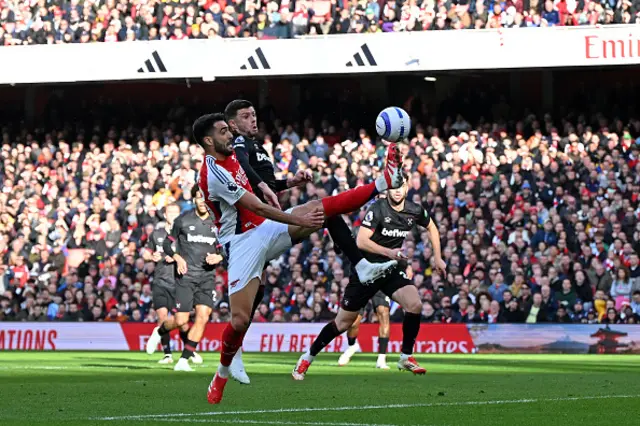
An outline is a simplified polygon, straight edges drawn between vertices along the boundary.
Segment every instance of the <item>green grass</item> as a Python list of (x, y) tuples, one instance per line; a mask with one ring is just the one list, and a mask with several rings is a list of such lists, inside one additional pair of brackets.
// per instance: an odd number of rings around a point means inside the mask
[[(185, 425), (209, 424), (296, 425), (479, 425), (640, 425), (640, 356), (559, 355), (510, 355), (422, 356), (418, 358), (429, 371), (426, 376), (374, 369), (375, 355), (357, 354), (349, 367), (336, 367), (337, 355), (322, 353), (312, 366), (304, 382), (293, 382), (290, 372), (297, 358), (296, 354), (245, 354), (245, 362), (253, 383), (246, 387), (230, 381), (222, 405), (212, 406), (206, 403), (206, 391), (219, 354), (204, 354), (205, 364), (192, 373), (175, 373), (168, 367), (155, 364), (158, 358), (139, 353), (25, 352), (0, 352), (0, 424), (4, 426), (43, 425), (72, 425), (137, 426), (179, 423)], [(389, 365), (394, 365), (397, 355), (389, 355)], [(276, 409), (290, 409), (287, 413)]]

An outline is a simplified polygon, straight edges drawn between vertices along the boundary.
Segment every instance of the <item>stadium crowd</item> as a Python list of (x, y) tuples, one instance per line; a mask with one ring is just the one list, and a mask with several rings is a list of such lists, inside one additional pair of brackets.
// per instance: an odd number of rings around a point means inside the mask
[[(404, 248), (409, 260), (407, 271), (423, 298), (423, 322), (517, 322), (636, 323), (640, 317), (640, 120), (623, 121), (573, 115), (556, 128), (550, 116), (528, 116), (508, 128), (499, 123), (481, 122), (471, 125), (461, 115), (430, 126), (413, 109), (415, 127), (404, 149), (410, 188), (408, 198), (426, 206), (439, 226), (448, 275), (442, 277), (432, 270), (432, 252), (425, 231), (410, 235)], [(151, 303), (153, 265), (142, 258), (151, 231), (163, 223), (163, 207), (176, 200), (184, 211), (193, 208), (190, 191), (203, 158), (199, 148), (170, 121), (178, 115), (174, 109), (160, 128), (153, 125), (116, 127), (98, 124), (86, 128), (67, 126), (51, 132), (41, 128), (34, 131), (2, 129), (0, 145), (2, 161), (0, 204), (0, 320), (31, 321), (157, 321)], [(345, 121), (341, 127), (308, 119), (301, 123), (260, 122), (261, 136), (281, 175), (294, 173), (300, 166), (312, 169), (315, 181), (303, 190), (295, 189), (281, 197), (283, 208), (370, 181), (382, 167), (384, 144)], [(317, 232), (266, 269), (267, 292), (254, 321), (326, 321), (335, 315), (350, 272), (348, 261), (337, 254), (327, 233)], [(222, 265), (216, 273), (217, 302), (211, 321), (226, 321), (229, 317), (226, 274)], [(348, 218), (355, 231), (362, 219), (363, 211)], [(394, 303), (391, 320), (401, 321), (403, 313)], [(376, 322), (375, 314), (369, 309), (364, 319)]]
[(599, 2), (586, 0), (517, 0), (513, 1), (463, 0), (458, 1), (412, 0), (285, 0), (275, 1), (239, 0), (157, 1), (127, 0), (98, 2), (94, 0), (46, 1), (2, 0), (0, 4), (0, 45), (114, 42), (141, 40), (175, 40), (232, 37), (289, 38), (300, 35), (467, 29), (616, 24), (635, 24), (640, 22), (640, 0), (604, 0)]

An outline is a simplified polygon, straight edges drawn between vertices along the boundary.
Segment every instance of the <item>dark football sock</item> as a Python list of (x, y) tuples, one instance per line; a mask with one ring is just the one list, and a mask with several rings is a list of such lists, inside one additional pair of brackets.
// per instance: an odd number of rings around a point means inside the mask
[(179, 332), (180, 337), (183, 343), (186, 344), (188, 340), (188, 334), (189, 330), (184, 331), (184, 330), (181, 329)]
[(414, 346), (420, 327), (420, 314), (417, 314), (409, 312), (405, 312), (403, 323), (403, 334), (402, 353), (408, 355), (412, 355)]
[(192, 341), (188, 339), (185, 342), (184, 348), (181, 357), (187, 359), (187, 360), (191, 358), (196, 350), (196, 348), (199, 342)]
[(335, 244), (346, 256), (352, 264), (354, 266), (362, 260), (363, 256), (358, 247), (350, 229), (341, 215), (336, 215), (325, 220), (325, 226)]
[(381, 354), (386, 354), (387, 352), (389, 340), (389, 338), (379, 338), (379, 349), (378, 353)]
[(171, 352), (172, 354), (170, 342), (171, 342), (171, 338), (169, 334), (163, 334), (161, 338), (161, 342), (163, 349), (165, 355), (171, 355)]
[(158, 332), (160, 336), (163, 336), (169, 334), (170, 330), (169, 330), (165, 327), (165, 323), (164, 323), (159, 327)]
[(348, 342), (349, 346), (353, 346), (356, 342), (357, 341), (357, 337), (348, 337)]
[(321, 351), (338, 336), (341, 334), (336, 325), (334, 321), (332, 321), (323, 328), (320, 333), (311, 346), (310, 351), (311, 356), (315, 356)]

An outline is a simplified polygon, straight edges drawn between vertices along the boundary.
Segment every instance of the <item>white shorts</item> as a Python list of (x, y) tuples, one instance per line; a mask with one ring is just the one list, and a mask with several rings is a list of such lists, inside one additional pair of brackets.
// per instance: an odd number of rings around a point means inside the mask
[(229, 286), (228, 291), (230, 295), (240, 291), (254, 278), (261, 278), (266, 264), (270, 261), (278, 258), (293, 246), (288, 230), (288, 225), (267, 219), (267, 220), (257, 227), (245, 233), (232, 236), (224, 245), (228, 261), (228, 278)]

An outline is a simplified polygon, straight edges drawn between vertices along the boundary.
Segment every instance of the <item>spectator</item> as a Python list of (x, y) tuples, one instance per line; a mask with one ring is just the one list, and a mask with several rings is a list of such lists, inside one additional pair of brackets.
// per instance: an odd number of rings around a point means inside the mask
[(543, 299), (540, 293), (534, 294), (532, 299), (533, 301), (531, 306), (529, 309), (525, 322), (528, 323), (541, 323), (547, 321), (546, 308), (543, 303)]
[(555, 293), (555, 299), (559, 305), (566, 307), (572, 307), (575, 305), (577, 298), (576, 294), (572, 287), (571, 281), (567, 278), (562, 281), (562, 291)]
[(502, 322), (513, 323), (520, 323), (524, 322), (524, 312), (520, 308), (518, 301), (515, 299), (511, 299), (503, 312), (504, 312)]
[(503, 293), (509, 289), (504, 282), (504, 278), (502, 274), (498, 272), (495, 276), (495, 281), (489, 286), (488, 291), (491, 296), (493, 300), (497, 300), (499, 302), (503, 302)]
[(634, 314), (636, 315), (640, 315), (640, 290), (635, 290), (637, 291), (634, 291), (632, 300), (630, 305)]
[(632, 282), (631, 282), (628, 269), (624, 267), (619, 267), (616, 272), (616, 278), (613, 282), (611, 287), (611, 291), (610, 296), (614, 299), (616, 307), (619, 310), (624, 303), (629, 303), (631, 298), (632, 288)]
[(618, 324), (620, 323), (620, 319), (618, 315), (618, 313), (614, 307), (607, 309), (606, 314), (607, 315), (603, 317), (601, 321), (602, 324)]
[(575, 272), (575, 284), (576, 296), (584, 303), (584, 307), (587, 311), (592, 308), (593, 296), (593, 291), (591, 286), (584, 271), (580, 270)]
[(601, 290), (608, 294), (610, 293), (613, 280), (610, 273), (607, 272), (604, 267), (600, 261), (594, 260), (595, 266), (588, 270), (587, 274), (591, 283), (597, 290)]

